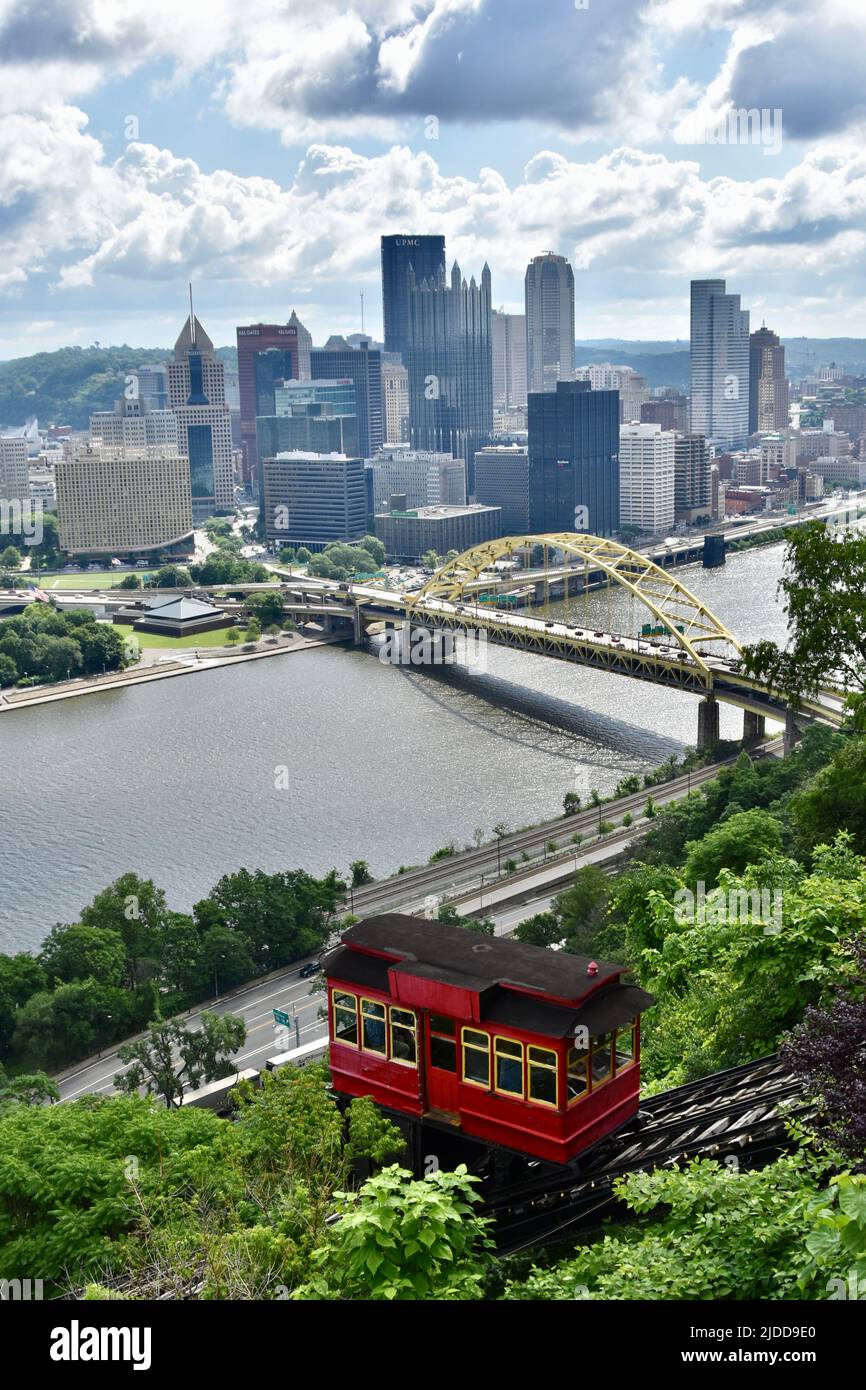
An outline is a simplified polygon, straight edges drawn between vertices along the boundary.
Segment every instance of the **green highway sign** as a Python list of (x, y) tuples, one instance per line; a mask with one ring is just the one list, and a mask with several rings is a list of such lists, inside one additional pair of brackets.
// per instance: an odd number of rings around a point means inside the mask
[(290, 1025), (290, 1019), (288, 1014), (275, 1008), (273, 1012), (275, 1024), (287, 1027)]

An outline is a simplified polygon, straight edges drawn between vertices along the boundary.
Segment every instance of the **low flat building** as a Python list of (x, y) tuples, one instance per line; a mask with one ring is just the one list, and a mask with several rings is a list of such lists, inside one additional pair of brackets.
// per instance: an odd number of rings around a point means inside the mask
[(472, 504), (465, 506), (424, 507), (403, 512), (395, 511), (375, 515), (376, 536), (382, 540), (389, 558), (402, 563), (414, 563), (431, 550), (442, 557), (452, 550), (461, 553), (482, 542), (498, 538), (502, 533), (502, 509), (497, 507)]
[(188, 550), (193, 532), (193, 519), (189, 459), (179, 454), (175, 446), (155, 445), (130, 448), (91, 445), (74, 449), (56, 464), (56, 489), (61, 549), (72, 555), (104, 555), (145, 554), (153, 551)]
[(234, 618), (218, 607), (198, 600), (183, 597), (164, 602), (159, 602), (141, 611), (137, 608), (119, 610), (114, 617), (114, 623), (125, 624), (131, 623), (134, 631), (177, 638), (234, 626)]
[(866, 487), (866, 461), (859, 461), (847, 455), (816, 458), (809, 463), (807, 471), (831, 484), (860, 488)]

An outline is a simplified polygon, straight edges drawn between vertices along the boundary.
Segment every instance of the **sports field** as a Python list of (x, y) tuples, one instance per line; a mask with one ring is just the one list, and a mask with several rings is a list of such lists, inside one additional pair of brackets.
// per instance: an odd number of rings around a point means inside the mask
[[(41, 580), (41, 586), (45, 591), (58, 590), (75, 590), (88, 591), (118, 587), (122, 579), (134, 571), (119, 571), (95, 572), (80, 572), (57, 575), (50, 575)], [(34, 571), (27, 578), (38, 579)], [(144, 572), (137, 572), (140, 578)], [(141, 592), (133, 590), (129, 593)]]

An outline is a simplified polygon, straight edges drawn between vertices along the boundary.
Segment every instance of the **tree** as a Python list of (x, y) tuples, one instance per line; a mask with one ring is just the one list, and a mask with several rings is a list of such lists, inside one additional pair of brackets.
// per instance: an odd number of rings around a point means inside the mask
[(36, 654), (35, 665), (37, 674), (43, 676), (50, 681), (57, 681), (77, 675), (80, 671), (83, 664), (81, 651), (78, 643), (70, 637), (55, 637), (40, 633), (35, 640)]
[(351, 883), (353, 888), (357, 888), (373, 881), (373, 876), (370, 871), (368, 862), (361, 860), (357, 860), (350, 865)]
[(472, 1186), (476, 1181), (461, 1164), (454, 1172), (439, 1171), (417, 1182), (407, 1170), (391, 1166), (365, 1183), (358, 1193), (338, 1193), (340, 1220), (331, 1228), (329, 1241), (312, 1255), (313, 1277), (294, 1294), (300, 1299), (415, 1301), (480, 1299), (492, 1244), (487, 1234), (488, 1222), (472, 1209), (479, 1199)]
[(822, 842), (829, 843), (842, 828), (851, 835), (854, 848), (859, 852), (866, 853), (866, 737), (847, 738), (828, 764), (791, 799), (790, 813), (798, 845), (807, 853)]
[(67, 983), (91, 978), (104, 985), (119, 987), (126, 973), (127, 955), (125, 942), (116, 930), (80, 925), (55, 926), (43, 943), (39, 958), (49, 979)]
[(683, 872), (684, 880), (690, 884), (702, 881), (709, 887), (716, 884), (720, 871), (725, 868), (739, 874), (750, 864), (759, 863), (769, 855), (782, 851), (782, 827), (780, 821), (768, 812), (755, 809), (745, 812), (735, 813), (698, 841), (691, 841), (685, 846), (687, 856)]
[(20, 551), (14, 546), (10, 544), (0, 554), (0, 567), (5, 569), (14, 570), (20, 568), (22, 557)]
[(164, 932), (170, 918), (164, 892), (156, 887), (152, 880), (143, 880), (133, 873), (127, 873), (97, 894), (92, 903), (82, 910), (80, 916), (82, 925), (117, 933), (123, 941), (126, 949), (126, 983), (134, 990), (143, 974), (143, 968), (147, 960), (158, 960)]
[(495, 934), (495, 924), (493, 918), (486, 918), (480, 919), (469, 916), (463, 916), (459, 914), (454, 906), (450, 904), (445, 904), (440, 907), (437, 914), (437, 920), (450, 925), (458, 926), (477, 934), (492, 936)]
[(543, 912), (535, 915), (521, 922), (514, 932), (514, 938), (522, 943), (543, 947), (550, 947), (563, 939), (564, 935), (563, 925), (556, 913), (552, 912)]
[(386, 550), (384, 544), (378, 537), (367, 534), (360, 543), (361, 547), (370, 555), (372, 556), (378, 567), (384, 566), (386, 558)]
[(262, 632), (261, 626), (257, 619), (253, 618), (249, 622), (244, 635), (247, 642), (256, 642), (260, 639)]
[(27, 1106), (57, 1103), (61, 1097), (56, 1083), (43, 1072), (17, 1075), (11, 1078), (7, 1076), (4, 1068), (0, 1064), (0, 1111), (6, 1106), (13, 1104), (21, 1104)]
[(214, 997), (218, 995), (221, 989), (230, 989), (255, 975), (255, 964), (247, 942), (239, 933), (223, 926), (213, 926), (201, 936), (200, 957), (202, 969), (212, 981)]
[(127, 991), (101, 985), (92, 978), (60, 985), (52, 991), (33, 994), (18, 1011), (12, 1045), (19, 1054), (48, 1066), (58, 1066), (86, 1055), (100, 1047), (113, 1037), (128, 1031), (135, 1018), (134, 1009)]
[(862, 697), (866, 688), (866, 536), (850, 530), (840, 534), (829, 531), (823, 523), (817, 522), (788, 533), (785, 572), (780, 583), (791, 636), (784, 650), (768, 640), (746, 648), (742, 664), (746, 672), (788, 695), (795, 703), (827, 682), (841, 682), (858, 700), (858, 707), (864, 711)]
[(861, 1163), (866, 1149), (866, 938), (861, 934), (851, 939), (847, 947), (857, 966), (856, 976), (835, 989), (835, 999), (828, 1007), (812, 1006), (806, 1009), (803, 1021), (784, 1042), (780, 1050), (782, 1058), (804, 1082), (809, 1094), (820, 1099), (820, 1108), (810, 1125), (827, 1143)]
[(421, 556), (420, 563), (422, 568), (434, 570), (440, 567), (442, 560), (440, 556), (433, 550), (429, 550)]
[(169, 564), (159, 568), (153, 576), (151, 582), (155, 587), (162, 588), (181, 589), (190, 587), (192, 580), (190, 570), (181, 566)]
[(577, 793), (570, 791), (565, 794), (563, 801), (563, 809), (566, 816), (572, 816), (579, 812), (581, 804), (581, 798)]
[(226, 636), (226, 643), (231, 646), (236, 646), (243, 640), (241, 630), (236, 627), (232, 627), (228, 632)]
[(245, 611), (250, 620), (257, 620), (261, 628), (276, 623), (281, 623), (283, 616), (283, 599), (280, 591), (276, 590), (272, 592), (251, 594), (245, 599)]
[(0, 688), (14, 684), (18, 678), (18, 669), (13, 658), (4, 652), (0, 652)]
[(136, 574), (126, 574), (117, 587), (126, 590), (138, 590), (142, 588), (142, 582), (140, 577)]
[(567, 943), (566, 949), (579, 954), (590, 952), (593, 948), (593, 942), (601, 924), (611, 885), (607, 876), (596, 865), (586, 865), (577, 871), (570, 886), (554, 899), (553, 909), (560, 922), (560, 939), (565, 938)]
[(178, 1021), (167, 1021), (156, 1024), (147, 1038), (119, 1047), (118, 1056), (127, 1069), (115, 1075), (114, 1083), (119, 1092), (132, 1094), (144, 1087), (147, 1093), (162, 1095), (167, 1107), (179, 1106), (186, 1086), (195, 1089), (204, 1083), (231, 1076), (237, 1069), (230, 1059), (242, 1046), (246, 1038), (246, 1026), (243, 1020), (230, 1014), (219, 1015), (206, 1011), (201, 1014), (201, 1027), (195, 1031), (186, 1030)]
[(345, 896), (345, 884), (333, 870), (320, 880), (300, 870), (271, 874), (243, 869), (220, 879), (207, 898), (195, 905), (194, 914), (201, 930), (217, 924), (231, 928), (246, 942), (257, 969), (264, 971), (298, 960), (320, 948), (330, 934), (332, 917)]
[(307, 565), (313, 556), (311, 552), (306, 546), (300, 546), (297, 551), (296, 557), (297, 561), (300, 565)]
[(0, 954), (0, 1055), (6, 1055), (11, 1045), (18, 1010), (33, 995), (45, 990), (47, 983), (44, 970), (38, 960), (28, 953), (22, 952), (12, 956)]

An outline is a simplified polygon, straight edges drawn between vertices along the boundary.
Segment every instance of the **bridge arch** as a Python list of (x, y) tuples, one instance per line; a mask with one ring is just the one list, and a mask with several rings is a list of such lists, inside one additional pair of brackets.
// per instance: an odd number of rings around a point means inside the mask
[(730, 645), (740, 655), (741, 649), (735, 638), (717, 616), (679, 581), (644, 555), (614, 541), (581, 533), (547, 533), (498, 538), (474, 547), (446, 563), (417, 593), (407, 596), (406, 606), (407, 616), (430, 598), (452, 603), (466, 599), (466, 588), (497, 560), (511, 556), (514, 552), (540, 545), (583, 559), (586, 571), (597, 570), (603, 572), (611, 582), (633, 594), (671, 635), (705, 674), (711, 686), (712, 671), (694, 645), (714, 642)]

